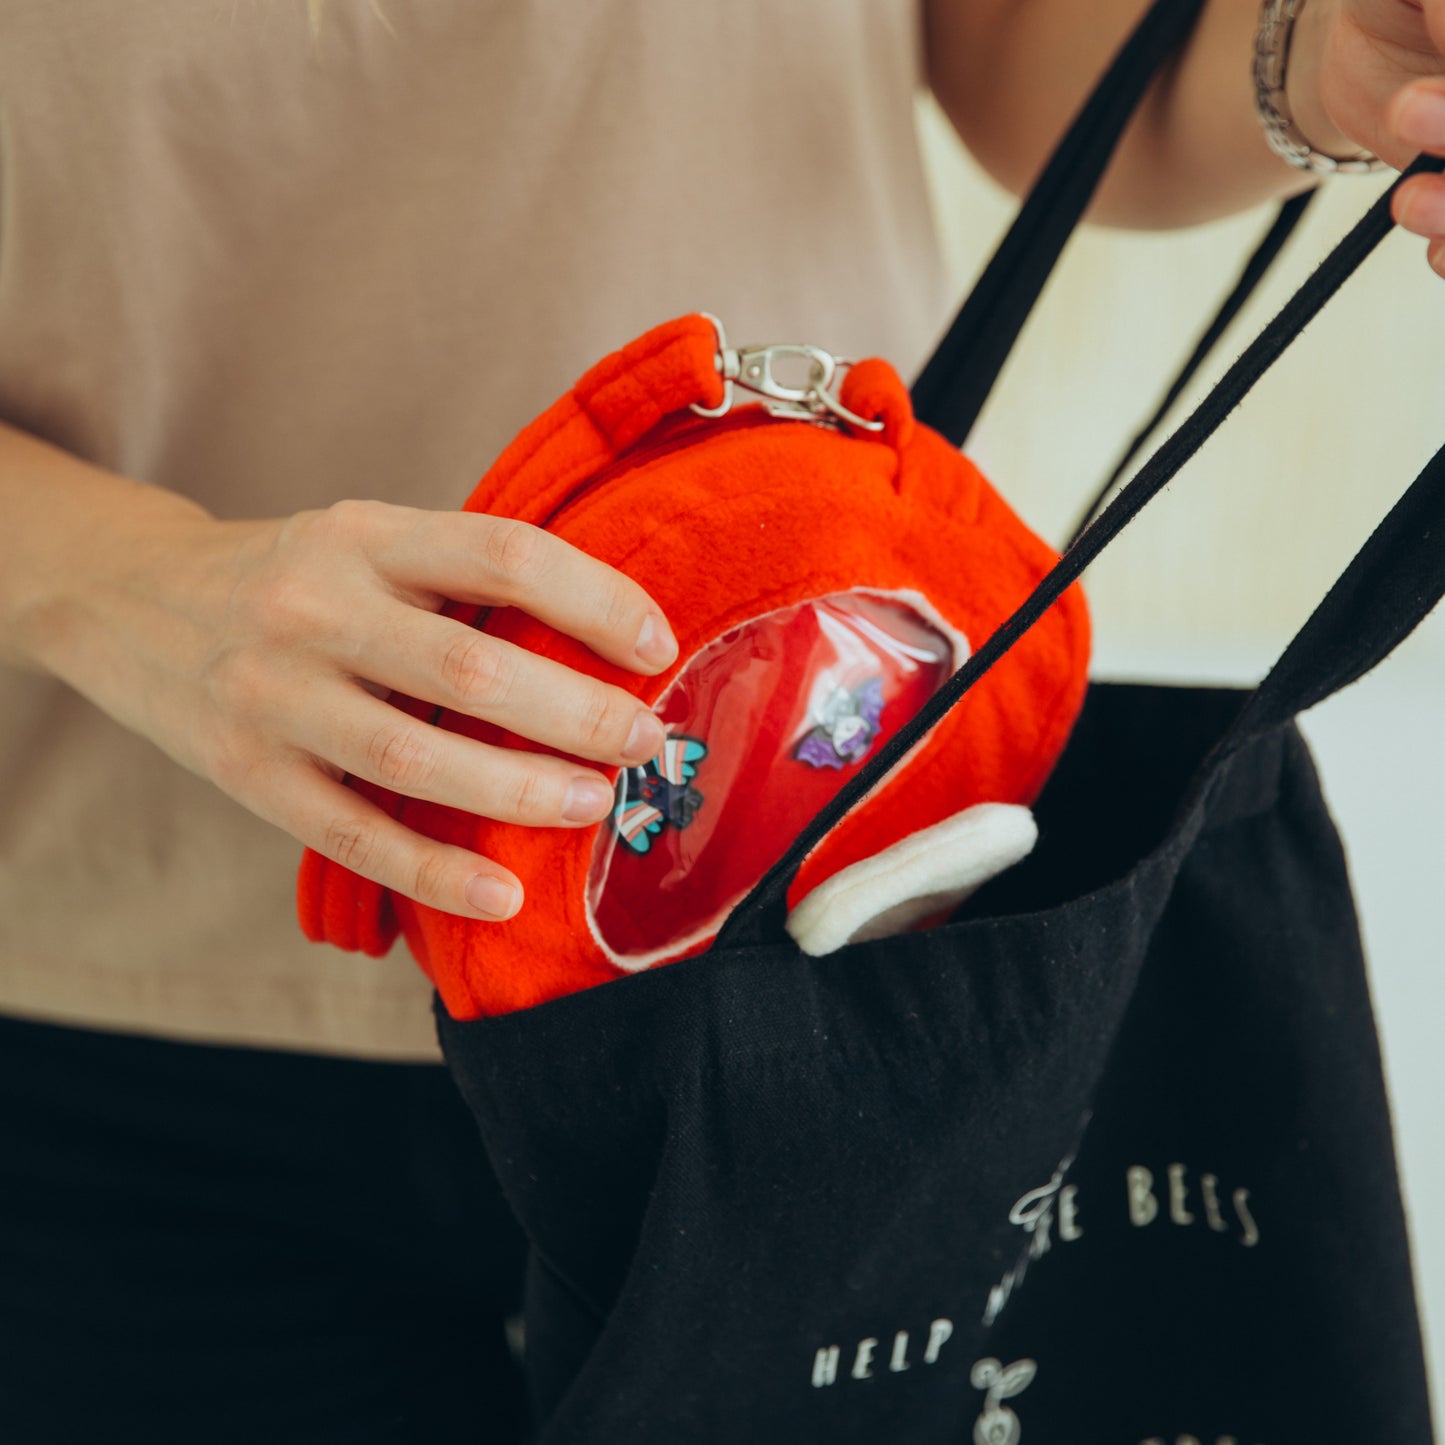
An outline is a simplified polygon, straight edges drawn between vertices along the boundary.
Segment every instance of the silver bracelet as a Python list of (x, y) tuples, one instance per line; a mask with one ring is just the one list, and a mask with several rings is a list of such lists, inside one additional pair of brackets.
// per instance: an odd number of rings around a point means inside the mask
[(1290, 110), (1286, 93), (1286, 81), (1294, 23), (1307, 0), (1263, 0), (1256, 36), (1252, 70), (1256, 110), (1270, 148), (1290, 165), (1318, 174), (1362, 174), (1384, 169), (1384, 162), (1367, 152), (1351, 157), (1335, 157), (1316, 150), (1298, 129)]

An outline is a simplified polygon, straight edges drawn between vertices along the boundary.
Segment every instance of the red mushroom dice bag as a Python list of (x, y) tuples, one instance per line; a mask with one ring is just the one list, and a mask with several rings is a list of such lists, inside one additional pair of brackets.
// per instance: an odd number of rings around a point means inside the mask
[[(514, 609), (448, 605), (446, 615), (634, 693), (660, 716), (668, 741), (655, 759), (618, 771), (612, 816), (587, 829), (527, 829), (351, 782), (412, 829), (504, 862), (527, 889), (523, 909), (506, 923), (477, 922), (422, 906), (309, 851), (298, 878), (301, 925), (311, 939), (380, 955), (401, 934), (455, 1020), (511, 1012), (705, 951), (731, 911), (819, 810), (1011, 613), (1056, 559), (955, 447), (914, 419), (905, 385), (883, 360), (845, 365), (810, 344), (732, 349), (718, 321), (699, 313), (662, 325), (598, 364), (508, 447), (466, 500), (465, 509), (538, 524), (634, 578), (660, 605), (680, 643), (674, 666), (646, 679), (604, 662), (575, 640)], [(1033, 846), (1032, 803), (1061, 751), (1084, 698), (1089, 644), (1085, 602), (1075, 586), (966, 696), (808, 858), (789, 893), (789, 931), (805, 953), (825, 954), (852, 941), (903, 931), (941, 915)], [(393, 704), (440, 727), (496, 745), (541, 752), (542, 745), (430, 702), (392, 694)]]

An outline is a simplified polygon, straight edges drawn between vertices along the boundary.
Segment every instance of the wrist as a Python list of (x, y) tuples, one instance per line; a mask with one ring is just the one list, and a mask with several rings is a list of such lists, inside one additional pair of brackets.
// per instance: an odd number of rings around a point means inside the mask
[(1325, 102), (1322, 79), (1339, 20), (1339, 0), (1263, 0), (1256, 42), (1255, 73), (1256, 106), (1270, 147), (1291, 166), (1318, 174), (1379, 169), (1377, 158), (1357, 145), (1336, 123)]
[(111, 574), (133, 567), (149, 536), (180, 525), (211, 521), (210, 514), (186, 497), (106, 471), (23, 432), (6, 427), (0, 429), (0, 511), (7, 516), (6, 534), (0, 537), (0, 662), (21, 668), (49, 672), (71, 679), (68, 660), (96, 592), (104, 589)]
[(1320, 80), (1330, 36), (1339, 14), (1338, 0), (1307, 0), (1295, 19), (1285, 84), (1288, 102), (1297, 127), (1313, 149), (1326, 155), (1348, 159), (1366, 154), (1334, 122), (1322, 100)]

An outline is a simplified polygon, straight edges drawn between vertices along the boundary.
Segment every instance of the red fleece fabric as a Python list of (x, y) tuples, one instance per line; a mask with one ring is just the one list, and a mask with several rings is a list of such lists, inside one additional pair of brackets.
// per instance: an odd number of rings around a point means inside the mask
[[(906, 389), (886, 362), (862, 361), (848, 373), (841, 400), (858, 414), (885, 421), (881, 435), (769, 418), (753, 406), (711, 423), (684, 411), (690, 401), (714, 406), (721, 397), (712, 325), (696, 315), (662, 326), (593, 368), (571, 393), (520, 434), (476, 488), (465, 508), (540, 524), (637, 580), (658, 602), (679, 640), (679, 660), (665, 674), (645, 679), (606, 664), (582, 645), (515, 610), (448, 606), (447, 614), (655, 703), (688, 660), (727, 631), (769, 612), (854, 589), (919, 592), (976, 650), (1016, 608), (1056, 559), (952, 445), (913, 419)], [(524, 1008), (622, 976), (594, 940), (585, 912), (587, 876), (597, 829), (527, 829), (395, 795), (372, 784), (351, 783), (415, 830), (504, 861), (522, 880), (528, 899), (515, 919), (492, 925), (437, 912), (382, 889), (309, 852), (298, 881), (299, 913), (307, 937), (378, 955), (400, 930), (455, 1019)], [(791, 903), (841, 869), (977, 802), (1031, 803), (1061, 751), (1085, 694), (1089, 639), (1084, 598), (1076, 586), (982, 679), (909, 758), (813, 852), (792, 887)], [(423, 701), (393, 696), (395, 705), (456, 733), (527, 752), (541, 745)]]

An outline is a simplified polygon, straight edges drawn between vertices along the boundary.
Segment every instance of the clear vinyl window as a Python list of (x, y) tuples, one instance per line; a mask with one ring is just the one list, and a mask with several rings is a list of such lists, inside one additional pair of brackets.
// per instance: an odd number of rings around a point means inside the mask
[(600, 943), (621, 967), (638, 970), (712, 933), (803, 827), (855, 770), (933, 694), (967, 652), (965, 643), (922, 615), (931, 609), (917, 596), (848, 592), (763, 615), (714, 641), (691, 660), (655, 705), (669, 738), (659, 757), (619, 775), (613, 817), (599, 831), (587, 882), (587, 912)]

